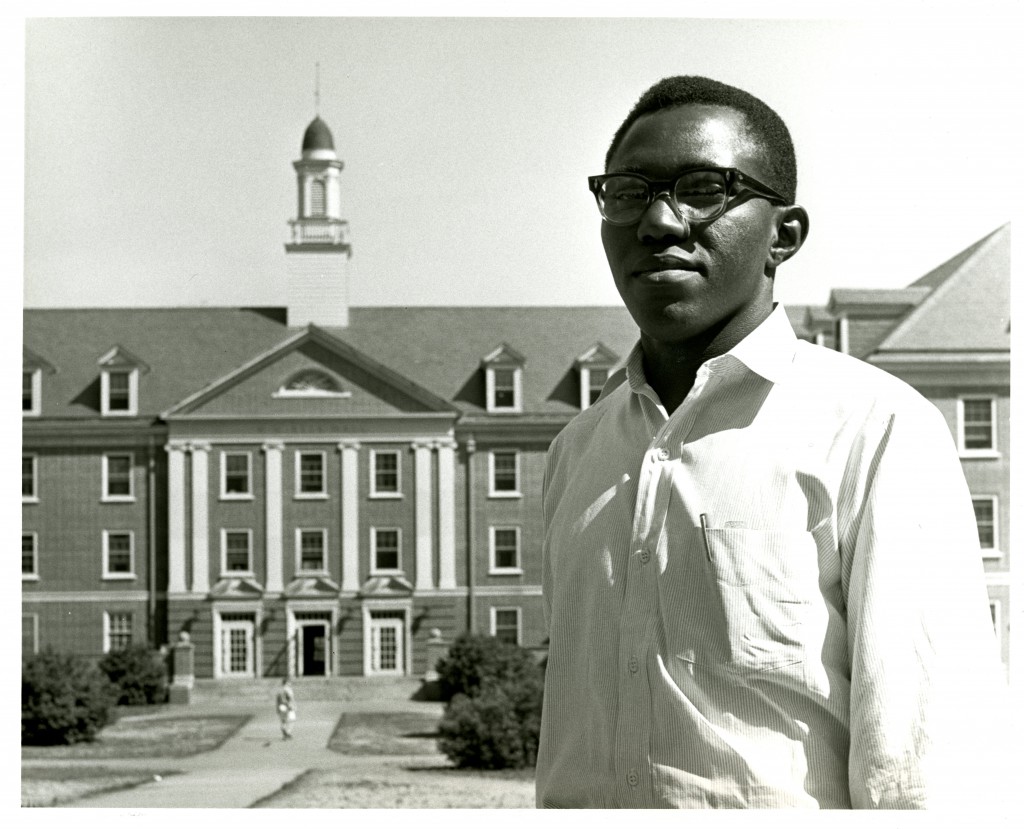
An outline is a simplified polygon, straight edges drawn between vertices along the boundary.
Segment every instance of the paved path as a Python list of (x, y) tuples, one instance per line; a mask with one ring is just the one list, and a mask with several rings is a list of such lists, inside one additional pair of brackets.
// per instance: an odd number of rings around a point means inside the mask
[[(409, 711), (442, 715), (442, 704), (386, 699), (374, 701), (300, 701), (292, 740), (283, 740), (274, 706), (267, 702), (223, 702), (195, 703), (186, 708), (189, 714), (234, 713), (253, 713), (252, 719), (218, 749), (191, 757), (137, 760), (130, 764), (132, 768), (178, 769), (183, 772), (129, 789), (91, 796), (66, 805), (76, 808), (110, 808), (136, 810), (155, 808), (245, 808), (272, 794), (307, 770), (319, 768), (351, 769), (354, 779), (364, 773), (369, 766), (391, 765), (397, 758), (382, 758), (346, 756), (325, 748), (342, 713), (350, 711)], [(104, 761), (103, 765), (112, 768), (128, 764)], [(417, 756), (416, 761), (433, 761), (431, 756)]]

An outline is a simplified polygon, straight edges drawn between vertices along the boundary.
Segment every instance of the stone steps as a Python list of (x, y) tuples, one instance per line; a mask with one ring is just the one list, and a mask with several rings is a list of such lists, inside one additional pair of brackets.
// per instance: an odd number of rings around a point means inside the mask
[[(291, 684), (297, 700), (338, 701), (408, 700), (421, 693), (425, 683), (418, 677), (299, 677), (293, 679)], [(191, 694), (192, 701), (245, 700), (272, 700), (281, 684), (280, 678), (260, 678), (256, 679), (196, 679)]]

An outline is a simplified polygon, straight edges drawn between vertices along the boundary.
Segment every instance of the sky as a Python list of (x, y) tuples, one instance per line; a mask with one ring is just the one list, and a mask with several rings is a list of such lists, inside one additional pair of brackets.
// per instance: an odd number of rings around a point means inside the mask
[(812, 223), (805, 247), (778, 271), (776, 297), (789, 304), (826, 302), (832, 287), (903, 287), (1009, 220), (1020, 194), (1007, 178), (1020, 137), (1012, 116), (1020, 98), (1011, 61), (1017, 32), (982, 15), (973, 20), (887, 16), (826, 20), (805, 19), (352, 17), (314, 18), (31, 18), (25, 24), (23, 304), (27, 307), (284, 305), (285, 245), (297, 206), (294, 168), (305, 127), (315, 115), (315, 64), (320, 63), (320, 116), (329, 124), (343, 168), (340, 187), (352, 245), (350, 301), (360, 305), (619, 305), (599, 240), (599, 218), (585, 178), (601, 171), (609, 138), (643, 90), (666, 74), (702, 74), (742, 87), (766, 101), (785, 118), (796, 144), (800, 173), (798, 201), (808, 209)]

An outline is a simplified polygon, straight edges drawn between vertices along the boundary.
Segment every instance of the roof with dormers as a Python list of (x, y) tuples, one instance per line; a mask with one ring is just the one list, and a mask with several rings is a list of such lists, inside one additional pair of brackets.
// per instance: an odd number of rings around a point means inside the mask
[[(624, 307), (352, 307), (348, 328), (319, 328), (312, 340), (338, 345), (327, 350), (361, 368), (380, 364), (394, 387), (437, 409), (441, 400), (466, 415), (486, 412), (483, 360), (504, 348), (513, 350), (523, 365), (523, 413), (568, 417), (579, 411), (578, 358), (598, 343), (624, 361), (637, 339), (637, 328)], [(94, 418), (100, 414), (100, 358), (118, 346), (150, 369), (139, 377), (139, 417), (153, 419), (173, 410), (188, 411), (260, 364), (294, 351), (306, 329), (288, 328), (284, 308), (182, 308), (32, 309), (24, 310), (24, 347), (55, 370), (47, 376), (41, 399), (43, 417)], [(793, 306), (786, 309), (798, 330), (806, 306)]]

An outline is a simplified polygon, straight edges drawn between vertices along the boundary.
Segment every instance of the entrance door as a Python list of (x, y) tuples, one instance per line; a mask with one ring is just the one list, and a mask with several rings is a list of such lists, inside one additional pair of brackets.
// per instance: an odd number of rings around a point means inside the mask
[(325, 676), (327, 671), (327, 627), (323, 624), (306, 624), (301, 627), (301, 667), (300, 676)]
[(222, 650), (221, 671), (224, 676), (254, 677), (254, 622), (250, 620), (226, 620), (221, 623)]
[(404, 620), (397, 618), (371, 618), (371, 673), (377, 675), (402, 675), (404, 671)]

